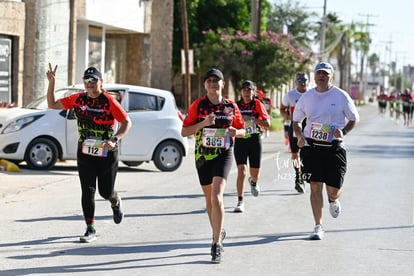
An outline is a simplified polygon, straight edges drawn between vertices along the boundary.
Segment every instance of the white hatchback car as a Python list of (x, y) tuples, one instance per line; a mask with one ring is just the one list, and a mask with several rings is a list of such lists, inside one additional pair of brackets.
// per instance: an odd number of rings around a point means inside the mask
[[(104, 84), (103, 88), (118, 100), (131, 118), (132, 126), (127, 135), (119, 143), (119, 160), (129, 166), (137, 166), (144, 162), (153, 160), (156, 167), (162, 171), (174, 171), (181, 165), (183, 157), (187, 155), (188, 149), (188, 139), (181, 136), (182, 122), (183, 118), (176, 106), (175, 99), (171, 92), (163, 90), (137, 86), (117, 84)], [(42, 97), (22, 108), (11, 108), (0, 112), (0, 158), (6, 159), (17, 162), (25, 161), (30, 169), (51, 169), (58, 160), (75, 160), (76, 156), (78, 135), (77, 126), (73, 110), (56, 110), (48, 109), (46, 97)], [(84, 84), (62, 88), (56, 91), (56, 98), (58, 99), (84, 90)], [(119, 126), (117, 122), (115, 128)]]

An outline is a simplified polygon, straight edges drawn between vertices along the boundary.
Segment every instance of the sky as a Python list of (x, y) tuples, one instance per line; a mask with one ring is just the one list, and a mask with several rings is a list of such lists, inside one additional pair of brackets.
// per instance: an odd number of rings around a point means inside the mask
[[(414, 65), (414, 1), (410, 0), (396, 0), (388, 1), (382, 0), (378, 1), (366, 0), (326, 0), (326, 13), (336, 13), (341, 21), (346, 24), (353, 22), (360, 22), (369, 23), (369, 31), (371, 35), (372, 42), (370, 46), (370, 55), (376, 52), (382, 62), (388, 63), (395, 60), (400, 71), (403, 66)], [(304, 6), (310, 11), (318, 13), (322, 18), (323, 12), (323, 8), (325, 0), (296, 0)], [(269, 1), (274, 3), (276, 1)]]

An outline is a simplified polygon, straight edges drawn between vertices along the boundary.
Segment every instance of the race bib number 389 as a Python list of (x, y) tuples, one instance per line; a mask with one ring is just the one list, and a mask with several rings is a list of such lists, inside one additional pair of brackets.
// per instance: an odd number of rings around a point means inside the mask
[(310, 135), (309, 139), (310, 138), (314, 140), (321, 141), (329, 142), (329, 140), (332, 134), (332, 130), (331, 126), (324, 124), (317, 123), (313, 123), (311, 124)]
[(82, 144), (82, 153), (89, 155), (100, 157), (106, 157), (107, 155), (107, 149), (104, 148), (102, 140), (90, 139), (86, 139)]
[(202, 144), (204, 147), (211, 148), (228, 148), (230, 145), (230, 140), (228, 132), (228, 130), (226, 129), (206, 128), (203, 129), (202, 140)]

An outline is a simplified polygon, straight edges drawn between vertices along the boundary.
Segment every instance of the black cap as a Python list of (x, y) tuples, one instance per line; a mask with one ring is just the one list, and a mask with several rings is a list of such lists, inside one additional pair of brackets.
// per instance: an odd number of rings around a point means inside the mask
[(247, 80), (245, 81), (244, 81), (241, 88), (242, 88), (242, 89), (246, 87), (254, 90), (255, 88), (256, 90), (256, 87), (253, 81)]
[(94, 67), (90, 67), (86, 69), (84, 73), (83, 79), (89, 78), (91, 77), (97, 79), (101, 79), (102, 77), (101, 72), (97, 69)]
[(220, 70), (213, 68), (209, 69), (205, 74), (203, 80), (204, 81), (211, 76), (214, 76), (220, 79), (220, 80), (224, 80), (224, 78), (223, 74)]

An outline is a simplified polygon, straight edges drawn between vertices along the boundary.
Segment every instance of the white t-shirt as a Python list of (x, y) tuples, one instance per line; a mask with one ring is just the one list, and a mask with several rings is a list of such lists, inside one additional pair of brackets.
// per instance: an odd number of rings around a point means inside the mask
[(290, 108), (290, 114), (293, 114), (295, 107), (295, 106), (299, 99), (299, 98), (306, 92), (302, 93), (296, 90), (298, 89), (295, 89), (291, 90), (285, 94), (282, 100), (282, 104), (285, 106)]
[(344, 128), (348, 120), (355, 121), (359, 119), (359, 115), (355, 106), (355, 105), (349, 95), (343, 90), (334, 86), (331, 89), (325, 92), (319, 92), (314, 88), (304, 93), (297, 103), (293, 115), (293, 120), (295, 121), (302, 122), (305, 117), (307, 118), (306, 126), (303, 132), (305, 137), (327, 142), (331, 142), (335, 138), (332, 133), (336, 129), (340, 129)]

